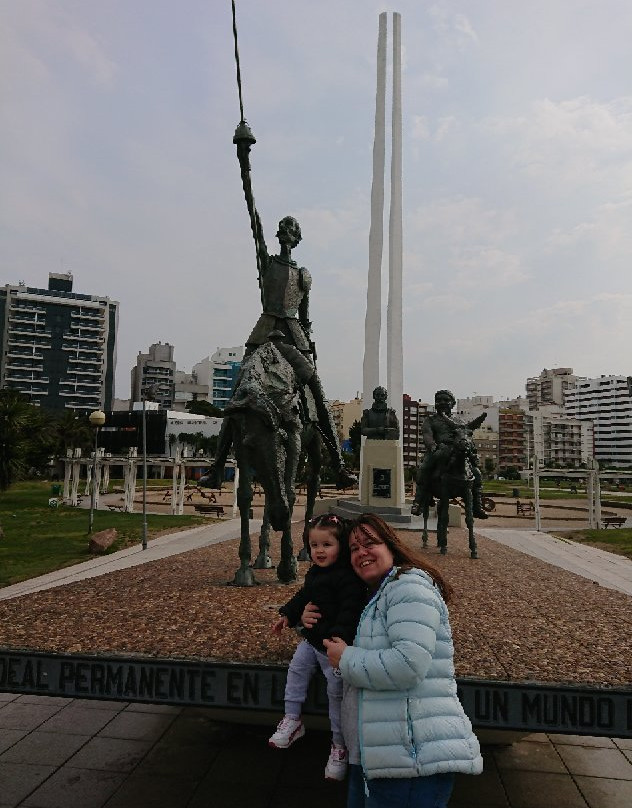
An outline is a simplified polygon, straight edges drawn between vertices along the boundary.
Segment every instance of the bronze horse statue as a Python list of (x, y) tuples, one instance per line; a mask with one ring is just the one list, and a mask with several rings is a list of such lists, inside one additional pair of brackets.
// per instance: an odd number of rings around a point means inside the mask
[(468, 532), (470, 555), (473, 560), (477, 558), (477, 548), (474, 534), (473, 491), (474, 476), (471, 465), (472, 447), (472, 439), (465, 425), (455, 429), (450, 452), (442, 455), (429, 481), (429, 485), (422, 495), (422, 511), (424, 522), (422, 535), (423, 547), (427, 547), (428, 539), (427, 521), (430, 507), (437, 501), (437, 544), (442, 555), (447, 553), (448, 521), (450, 500), (456, 497), (462, 498), (465, 508), (465, 520)]
[(218, 471), (223, 468), (232, 443), (239, 475), (237, 501), (241, 523), (239, 554), (240, 565), (231, 584), (238, 586), (251, 586), (257, 584), (252, 568), (272, 568), (268, 553), (269, 541), (263, 531), (259, 544), (259, 553), (253, 565), (250, 532), (250, 517), (253, 495), (253, 476), (262, 484), (265, 496), (265, 516), (272, 528), (281, 532), (281, 558), (277, 567), (277, 578), (287, 584), (297, 579), (297, 565), (291, 535), (291, 519), (295, 498), (295, 480), (301, 446), (302, 425), (299, 413), (298, 381), (293, 367), (272, 342), (265, 342), (244, 360), (233, 394), (224, 411), (224, 416), (230, 423), (231, 440), (219, 448), (212, 470), (202, 480), (213, 487), (219, 487)]
[[(322, 436), (313, 422), (309, 421), (303, 425), (301, 433), (301, 444), (299, 464), (305, 463), (305, 472), (304, 476), (306, 492), (306, 500), (302, 539), (302, 545), (297, 556), (297, 561), (306, 561), (310, 559), (308, 545), (310, 522), (313, 515), (314, 507), (320, 486), (320, 472), (322, 465)], [(269, 556), (270, 536), (270, 520), (265, 506), (259, 542), (259, 554), (253, 564), (253, 568), (267, 569), (274, 566)]]

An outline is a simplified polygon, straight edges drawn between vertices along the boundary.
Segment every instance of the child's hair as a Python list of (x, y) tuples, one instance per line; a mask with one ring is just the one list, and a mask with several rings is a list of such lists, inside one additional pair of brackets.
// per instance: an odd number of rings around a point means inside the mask
[[(309, 527), (310, 533), (313, 528), (327, 529), (338, 541), (339, 549), (338, 562), (342, 561), (348, 564), (350, 559), (347, 537), (349, 531), (350, 521), (331, 513), (324, 513), (309, 520)], [(309, 537), (308, 535), (307, 546), (307, 550), (311, 557), (311, 550), (309, 546)]]

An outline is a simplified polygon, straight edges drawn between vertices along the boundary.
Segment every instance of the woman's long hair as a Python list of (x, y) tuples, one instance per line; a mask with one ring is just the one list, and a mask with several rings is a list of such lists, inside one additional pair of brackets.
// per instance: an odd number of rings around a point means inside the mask
[(423, 556), (403, 543), (392, 528), (378, 515), (373, 513), (364, 513), (353, 521), (347, 534), (348, 538), (356, 528), (368, 538), (372, 538), (363, 528), (367, 526), (388, 546), (394, 557), (394, 563), (398, 568), (398, 575), (411, 569), (416, 568), (429, 574), (440, 591), (444, 601), (448, 603), (453, 593), (453, 589), (443, 576), (439, 570), (425, 560)]

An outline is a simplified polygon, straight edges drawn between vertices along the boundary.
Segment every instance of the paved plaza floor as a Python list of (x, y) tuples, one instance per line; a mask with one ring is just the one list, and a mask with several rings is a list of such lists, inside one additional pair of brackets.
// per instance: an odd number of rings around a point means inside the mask
[[(314, 728), (285, 752), (268, 748), (267, 741), (273, 725), (244, 725), (219, 721), (209, 709), (172, 707), (0, 694), (0, 808), (231, 808), (344, 808), (345, 785), (324, 780), (323, 771), (328, 751), (328, 733)], [(485, 773), (476, 777), (459, 775), (450, 808), (628, 808), (632, 803), (632, 740), (542, 734), (527, 736), (509, 746), (484, 746)]]
[[(344, 808), (345, 785), (326, 781), (322, 775), (330, 743), (319, 719), (303, 738), (287, 751), (271, 750), (266, 743), (276, 717), (259, 724), (229, 722), (208, 708), (159, 706), (0, 693), (0, 808), (241, 808)], [(493, 746), (481, 734), (486, 769), (480, 777), (458, 777), (450, 808), (628, 808), (632, 803), (632, 739), (542, 734), (519, 737), (496, 733)], [(0, 590), (0, 597), (12, 597), (96, 575), (235, 537), (238, 524), (235, 519), (152, 541), (146, 551), (134, 549)], [(530, 531), (482, 529), (481, 534), (613, 587), (632, 595), (631, 562), (587, 548)], [(248, 720), (248, 715), (234, 713), (234, 719)], [(516, 741), (506, 745), (497, 744), (499, 738)]]

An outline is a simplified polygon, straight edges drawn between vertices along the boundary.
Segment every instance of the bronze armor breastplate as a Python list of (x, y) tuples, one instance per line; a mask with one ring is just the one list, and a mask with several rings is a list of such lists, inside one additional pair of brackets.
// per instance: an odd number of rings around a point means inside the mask
[(262, 278), (262, 285), (264, 313), (284, 318), (296, 318), (298, 313), (299, 305), (305, 293), (301, 286), (301, 272), (299, 267), (280, 262), (275, 257), (271, 257), (268, 267)]

